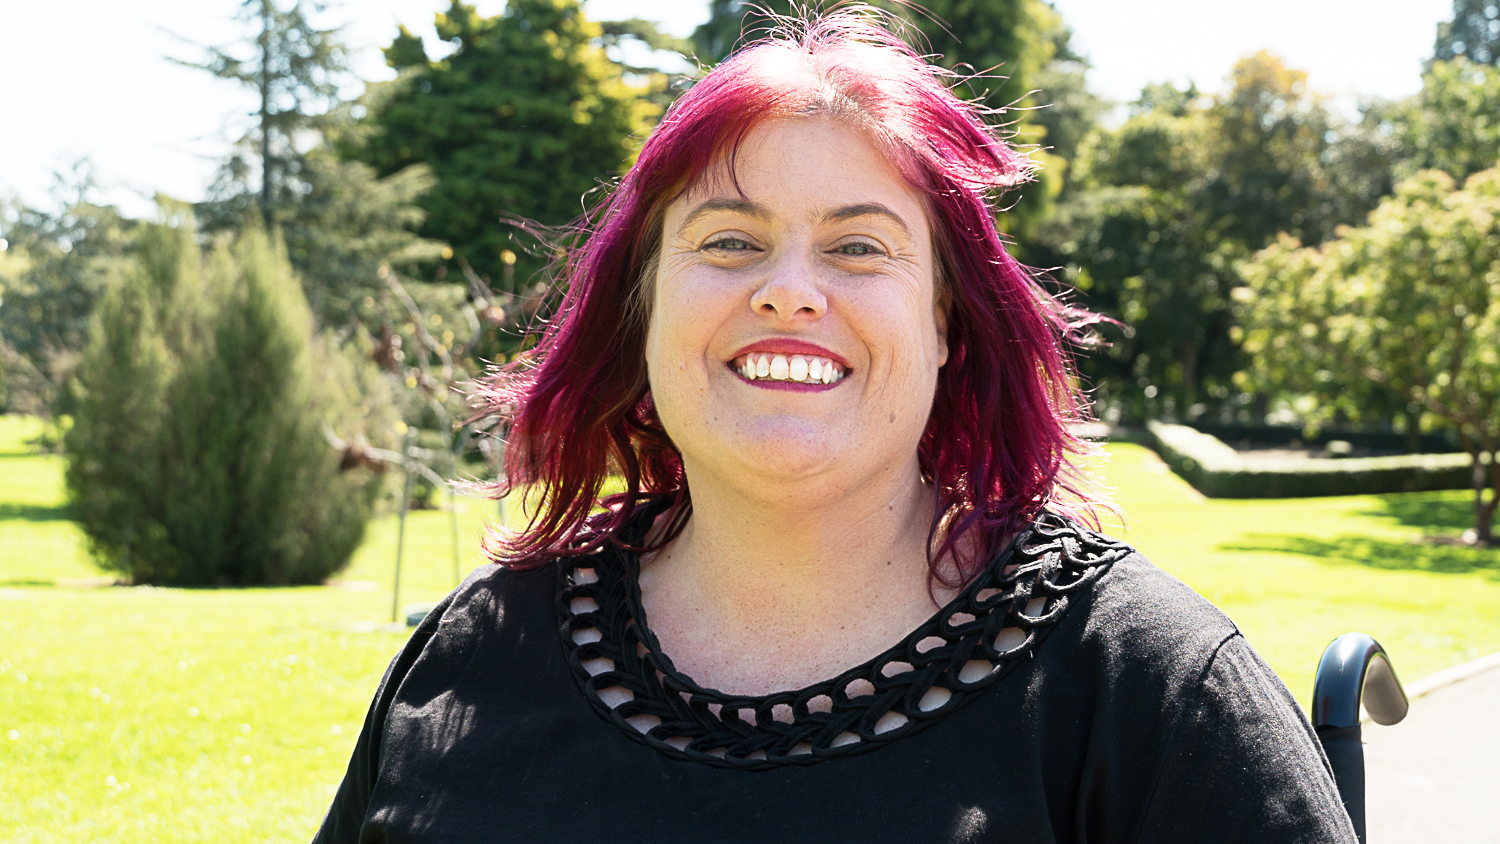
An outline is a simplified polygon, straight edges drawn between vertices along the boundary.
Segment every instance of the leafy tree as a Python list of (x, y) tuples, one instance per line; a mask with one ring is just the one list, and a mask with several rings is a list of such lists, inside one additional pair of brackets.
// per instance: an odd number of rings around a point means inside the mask
[(341, 403), (346, 396), (319, 390), (310, 314), (282, 250), (255, 228), (201, 260), (193, 231), (179, 219), (176, 225), (151, 225), (142, 232), (137, 261), (104, 298), (88, 350), (76, 373), (76, 421), (63, 440), (69, 459), (66, 480), (74, 510), (102, 564), (131, 576), (137, 582), (209, 585), (319, 582), (346, 563), (362, 536), (376, 489), (366, 470), (340, 471), (340, 456), (325, 439), (324, 425), (339, 424), (347, 430), (360, 415)]
[(1286, 67), (1279, 59), (1263, 51), (1239, 61), (1234, 67), (1229, 92), (1212, 100), (1205, 113), (1212, 170), (1203, 183), (1204, 199), (1215, 211), (1219, 230), (1253, 250), (1270, 243), (1281, 230), (1317, 243), (1333, 230), (1322, 203), (1332, 192), (1323, 164), (1334, 120), (1319, 99), (1306, 89), (1306, 73)]
[(1236, 64), (1226, 93), (1210, 98), (1165, 84), (1146, 87), (1123, 126), (1101, 131), (1086, 141), (1076, 163), (1078, 186), (1040, 233), (1092, 308), (1122, 321), (1130, 330), (1081, 364), (1100, 401), (1132, 419), (1163, 412), (1191, 418), (1216, 408), (1229, 413), (1240, 394), (1233, 378), (1240, 365), (1232, 292), (1240, 285), (1237, 264), (1285, 231), (1315, 244), (1372, 208), (1389, 177), (1392, 149), (1379, 143), (1380, 131), (1367, 123), (1343, 126), (1305, 86), (1305, 75), (1260, 52)]
[[(1051, 61), (1038, 70), (1033, 78), (1037, 93), (1030, 100), (1040, 105), (1027, 113), (1026, 121), (1040, 127), (1044, 142), (1053, 161), (1066, 169), (1065, 177), (1072, 177), (1073, 164), (1084, 141), (1097, 127), (1101, 117), (1111, 105), (1088, 89), (1086, 79), (1089, 64), (1085, 58), (1074, 52), (1071, 46), (1071, 31), (1060, 24), (1054, 31), (1054, 55)], [(1062, 192), (1066, 193), (1072, 184), (1071, 178), (1064, 178)]]
[(90, 199), (93, 186), (84, 161), (71, 174), (61, 175), (53, 198), (60, 211), (17, 205), (0, 214), (0, 235), (7, 244), (0, 256), (0, 366), (9, 371), (9, 394), (4, 406), (13, 411), (41, 415), (67, 412), (65, 391), (60, 390), (87, 343), (91, 314), (111, 273), (116, 271), (127, 253), (135, 223), (122, 217), (115, 208), (94, 204)]
[(1228, 341), (1228, 298), (1238, 246), (1220, 236), (1209, 208), (1201, 201), (1211, 165), (1204, 115), (1198, 110), (1179, 113), (1152, 105), (1141, 109), (1116, 131), (1094, 136), (1081, 157), (1080, 188), (1045, 227), (1042, 235), (1056, 243), (1060, 256), (1071, 265), (1071, 278), (1090, 308), (1120, 320), (1127, 328), (1106, 347), (1080, 362), (1083, 373), (1095, 388), (1095, 400), (1135, 419), (1165, 409), (1182, 413), (1197, 402), (1205, 379), (1216, 389), (1233, 368), (1233, 350)]
[(1453, 20), (1440, 23), (1438, 27), (1434, 56), (1437, 61), (1448, 61), (1459, 58), (1466, 58), (1476, 63), (1493, 65), (1500, 64), (1500, 4), (1495, 0), (1453, 0)]
[(429, 60), (419, 40), (403, 28), (386, 52), (388, 62), (402, 73), (397, 81), (370, 92), (366, 135), (345, 142), (343, 151), (388, 175), (420, 162), (431, 167), (436, 184), (417, 204), (428, 214), (421, 232), (450, 243), (454, 256), (500, 287), (510, 277), (513, 294), (550, 260), (550, 251), (522, 252), (510, 273), (502, 256), (517, 246), (502, 220), (519, 218), (550, 226), (563, 225), (582, 214), (586, 195), (625, 166), (653, 108), (624, 79), (621, 67), (609, 60), (599, 43), (604, 34), (600, 26), (583, 15), (578, 0), (511, 0), (499, 17), (481, 17), (472, 6), (456, 1), (435, 21), (439, 36), (455, 45), (452, 53), (441, 60)]
[(1500, 67), (1478, 64), (1462, 58), (1451, 61), (1431, 63), (1424, 74), (1422, 90), (1415, 97), (1389, 107), (1383, 116), (1384, 129), (1398, 143), (1399, 175), (1408, 176), (1422, 169), (1441, 169), (1461, 182), (1471, 174), (1494, 166), (1500, 158), (1500, 122), (1494, 118), (1500, 111)]
[(1340, 237), (1314, 249), (1286, 239), (1259, 255), (1247, 275), (1251, 285), (1246, 308), (1247, 344), (1260, 376), (1286, 390), (1327, 396), (1348, 390), (1346, 402), (1359, 412), (1398, 397), (1455, 430), (1473, 459), (1476, 478), (1476, 537), (1490, 543), (1500, 483), (1500, 169), (1473, 174), (1460, 191), (1447, 173), (1426, 170), (1405, 181), (1371, 215), (1367, 226), (1342, 230)]

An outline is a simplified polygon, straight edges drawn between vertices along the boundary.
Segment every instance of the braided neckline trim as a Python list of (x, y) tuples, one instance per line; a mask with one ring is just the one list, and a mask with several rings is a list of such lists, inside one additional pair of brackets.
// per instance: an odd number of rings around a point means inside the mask
[(805, 764), (865, 752), (918, 731), (959, 708), (1014, 669), (1068, 610), (1074, 597), (1089, 587), (1110, 565), (1130, 552), (1129, 546), (1044, 512), (949, 603), (888, 651), (833, 678), (801, 689), (760, 696), (731, 695), (700, 686), (676, 669), (646, 625), (638, 583), (639, 558), (618, 547), (568, 561), (560, 567), (561, 585), (556, 598), (565, 653), (582, 690), (598, 713), (634, 739), (673, 757), (717, 766), (753, 770)]

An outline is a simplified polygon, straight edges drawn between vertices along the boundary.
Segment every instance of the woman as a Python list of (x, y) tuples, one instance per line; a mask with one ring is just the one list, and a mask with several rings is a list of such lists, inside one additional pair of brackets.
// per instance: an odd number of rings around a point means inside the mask
[[(495, 377), (481, 393), (482, 412), (511, 416), (510, 478), (548, 492), (528, 531), (491, 544), (498, 565), (479, 570), (422, 624), (383, 681), (319, 841), (1354, 841), (1314, 735), (1287, 692), (1220, 613), (1126, 547), (1074, 521), (1089, 505), (1067, 458), (1083, 451), (1066, 426), (1079, 414), (1062, 346), (1075, 318), (1043, 294), (1005, 252), (985, 197), (1024, 181), (1032, 169), (906, 45), (865, 19), (848, 13), (826, 17), (744, 50), (710, 73), (675, 104), (564, 269), (570, 292), (532, 357)], [(590, 516), (608, 474), (623, 476), (625, 489)]]

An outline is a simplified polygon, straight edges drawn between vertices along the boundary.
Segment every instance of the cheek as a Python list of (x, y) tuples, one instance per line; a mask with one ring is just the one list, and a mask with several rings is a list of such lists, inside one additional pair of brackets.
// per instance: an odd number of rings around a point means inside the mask
[(894, 372), (907, 377), (922, 377), (932, 373), (946, 361), (946, 344), (942, 336), (942, 328), (931, 300), (918, 291), (873, 312), (867, 319), (864, 332), (885, 347), (885, 353)]
[(697, 361), (705, 361), (708, 348), (718, 327), (724, 321), (726, 305), (720, 296), (714, 296), (711, 286), (691, 278), (665, 278), (658, 281), (646, 339), (647, 369), (654, 383), (659, 379), (671, 379)]

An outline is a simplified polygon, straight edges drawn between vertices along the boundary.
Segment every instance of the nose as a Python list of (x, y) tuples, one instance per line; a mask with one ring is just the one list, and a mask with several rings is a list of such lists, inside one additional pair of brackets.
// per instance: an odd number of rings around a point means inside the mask
[(774, 317), (786, 322), (815, 320), (823, 316), (827, 309), (826, 297), (818, 285), (814, 268), (804, 259), (789, 257), (778, 263), (771, 274), (752, 296), (750, 305), (758, 315)]

